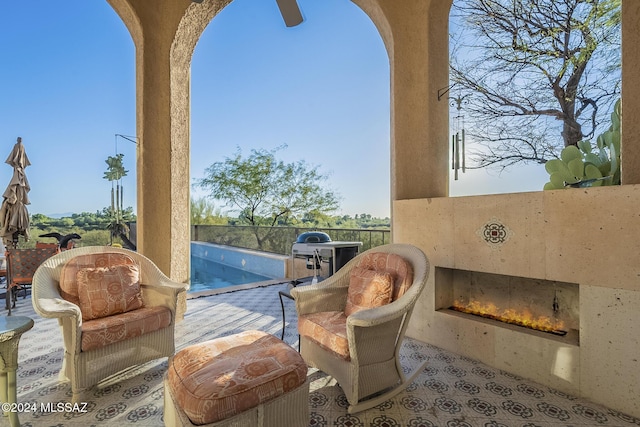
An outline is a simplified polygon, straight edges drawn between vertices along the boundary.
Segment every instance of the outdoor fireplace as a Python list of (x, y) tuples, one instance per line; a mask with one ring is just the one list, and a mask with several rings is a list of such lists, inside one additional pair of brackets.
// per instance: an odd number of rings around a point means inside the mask
[(436, 310), (448, 314), (464, 317), (471, 321), (492, 322), (497, 326), (513, 328), (523, 333), (534, 333), (550, 339), (562, 339), (571, 344), (579, 345), (579, 285), (570, 283), (485, 273), (480, 272), (440, 268), (436, 268)]
[[(436, 197), (396, 200), (393, 205), (394, 241), (410, 243), (422, 249), (432, 265), (427, 287), (417, 304), (406, 334), (466, 358), (474, 359), (518, 377), (532, 379), (546, 387), (569, 394), (584, 397), (638, 417), (640, 391), (637, 328), (640, 323), (640, 243), (638, 237), (638, 201), (640, 197), (640, 184), (591, 188), (461, 197)], [(529, 298), (524, 302), (547, 310), (541, 314), (562, 319), (567, 335), (560, 336), (452, 310), (455, 299), (478, 294), (483, 297), (500, 284), (500, 296)], [(466, 295), (462, 291), (463, 285), (470, 288)], [(554, 313), (554, 298), (559, 305)]]

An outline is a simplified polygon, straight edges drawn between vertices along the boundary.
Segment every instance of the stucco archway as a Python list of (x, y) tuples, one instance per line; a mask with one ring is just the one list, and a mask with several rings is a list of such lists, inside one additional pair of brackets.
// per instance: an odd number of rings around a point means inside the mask
[[(232, 0), (206, 0), (199, 5), (187, 0), (157, 0), (153, 5), (137, 0), (108, 0), (127, 25), (136, 45), (137, 127), (140, 143), (138, 149), (138, 249), (175, 280), (186, 281), (189, 275), (189, 119), (190, 64), (195, 45), (208, 24)], [(448, 84), (448, 16), (451, 0), (406, 0), (400, 9), (393, 0), (353, 0), (370, 18), (379, 30), (389, 55), (391, 78), (391, 200), (446, 196), (448, 190), (447, 145), (438, 141), (447, 141), (448, 111), (446, 103), (437, 103), (437, 91)]]

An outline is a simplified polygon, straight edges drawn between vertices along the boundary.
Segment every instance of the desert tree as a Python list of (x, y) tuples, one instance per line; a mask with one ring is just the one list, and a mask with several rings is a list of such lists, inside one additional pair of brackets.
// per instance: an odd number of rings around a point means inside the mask
[(593, 137), (598, 128), (607, 118), (620, 91), (620, 0), (455, 0), (451, 13), (452, 25), (450, 75), (453, 91), (465, 99), (464, 112), (467, 134), (477, 147), (471, 153), (474, 168), (492, 166), (503, 168), (522, 162), (544, 162), (558, 156), (562, 148)]
[(276, 153), (287, 146), (282, 146), (272, 150), (260, 149), (252, 149), (251, 154), (245, 157), (239, 148), (233, 155), (211, 165), (205, 170), (205, 177), (196, 181), (196, 185), (207, 191), (210, 198), (224, 202), (225, 206), (239, 213), (240, 222), (252, 226), (258, 247), (263, 248), (264, 242), (270, 238), (274, 227), (290, 225), (294, 220), (300, 220), (309, 212), (326, 213), (335, 211), (339, 206), (339, 198), (335, 192), (322, 185), (329, 177), (320, 173), (317, 167), (313, 167), (302, 161), (286, 163), (276, 158)]

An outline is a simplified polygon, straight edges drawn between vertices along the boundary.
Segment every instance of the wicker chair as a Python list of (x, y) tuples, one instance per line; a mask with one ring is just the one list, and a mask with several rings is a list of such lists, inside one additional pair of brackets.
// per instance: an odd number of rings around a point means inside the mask
[[(308, 364), (321, 370), (335, 378), (342, 388), (350, 405), (347, 412), (353, 413), (368, 409), (389, 399), (408, 386), (418, 373), (422, 371), (426, 362), (422, 363), (409, 375), (404, 375), (400, 361), (399, 354), (406, 328), (415, 304), (426, 284), (430, 268), (428, 260), (421, 250), (408, 244), (390, 244), (373, 248), (358, 255), (332, 276), (318, 284), (293, 288), (291, 293), (295, 300), (299, 320), (300, 344), (301, 355)], [(344, 312), (347, 301), (351, 272), (356, 266), (372, 269), (369, 260), (374, 256), (389, 257), (388, 253), (398, 255), (408, 265), (413, 277), (403, 286), (410, 285), (401, 296), (382, 306), (361, 310), (347, 316)], [(322, 339), (307, 333), (309, 319), (322, 319), (327, 314), (331, 324), (315, 326), (311, 329), (322, 333)], [(396, 280), (397, 274), (387, 270), (392, 280)]]
[[(163, 357), (172, 357), (175, 351), (174, 336), (175, 315), (178, 295), (186, 290), (186, 285), (171, 281), (148, 259), (141, 254), (124, 249), (112, 247), (90, 246), (65, 251), (45, 261), (37, 270), (33, 278), (32, 301), (35, 311), (44, 318), (58, 318), (62, 332), (64, 344), (64, 358), (59, 380), (70, 380), (74, 402), (79, 401), (79, 395), (82, 391), (127, 368)], [(74, 299), (67, 294), (67, 278), (76, 275), (65, 271), (72, 266), (79, 270), (90, 259), (102, 257), (130, 260), (138, 266), (142, 303), (142, 307), (128, 312), (87, 321), (83, 321), (83, 313), (79, 305), (69, 301)], [(97, 334), (94, 325), (113, 321), (128, 322), (116, 317), (128, 315), (142, 319), (144, 309), (160, 311), (163, 319), (158, 329), (147, 325), (157, 321), (148, 317), (144, 320), (152, 320), (141, 326), (131, 327), (131, 334), (119, 341), (112, 338), (113, 333), (104, 333), (110, 339), (97, 345), (95, 341), (87, 343), (89, 333)], [(116, 327), (119, 331), (128, 325), (124, 324)], [(91, 332), (88, 328), (94, 328)]]

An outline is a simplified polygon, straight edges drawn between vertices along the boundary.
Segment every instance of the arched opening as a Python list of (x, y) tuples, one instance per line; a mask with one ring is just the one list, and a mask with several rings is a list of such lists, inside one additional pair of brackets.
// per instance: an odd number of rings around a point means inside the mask
[[(343, 195), (341, 214), (352, 216), (365, 213), (384, 218), (390, 215), (389, 106), (389, 62), (381, 38), (371, 20), (354, 5), (346, 0), (323, 2), (299, 2), (307, 20), (296, 28), (285, 28), (274, 0), (250, 5), (244, 0), (235, 0), (214, 19), (200, 38), (191, 64), (191, 174), (193, 178), (202, 177), (206, 167), (234, 154), (239, 147), (244, 154), (255, 148), (273, 149), (286, 143), (287, 148), (277, 153), (286, 162), (304, 160), (329, 175), (328, 185)], [(194, 189), (196, 198), (204, 195)]]
[[(167, 3), (168, 9), (159, 14), (156, 9), (123, 0), (110, 0), (129, 28), (136, 43), (137, 62), (138, 133), (143, 143), (139, 145), (138, 174), (139, 249), (175, 280), (186, 280), (188, 276), (189, 240), (189, 130), (190, 67), (191, 55), (201, 34), (211, 20), (229, 1), (206, 0), (202, 3)], [(381, 35), (388, 53), (390, 68), (390, 113), (391, 117), (390, 198), (395, 210), (396, 201), (428, 197), (446, 197), (447, 183), (446, 158), (448, 151), (444, 145), (432, 142), (445, 139), (446, 110), (437, 99), (437, 89), (447, 82), (446, 26), (441, 25), (448, 14), (450, 2), (413, 2), (400, 14), (394, 13), (395, 9), (381, 4), (376, 0), (353, 0), (369, 16)], [(130, 14), (125, 6), (132, 9)]]

